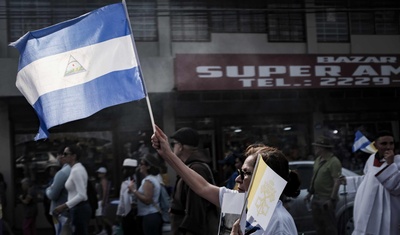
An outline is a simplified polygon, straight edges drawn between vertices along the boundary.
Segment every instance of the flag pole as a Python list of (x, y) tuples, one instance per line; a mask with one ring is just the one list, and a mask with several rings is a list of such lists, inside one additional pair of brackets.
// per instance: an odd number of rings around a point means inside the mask
[(143, 86), (145, 93), (145, 97), (148, 108), (152, 126), (154, 133), (155, 131), (155, 123), (153, 114), (152, 109), (149, 98), (145, 82), (141, 67), (139, 57), (137, 51), (132, 29), (130, 20), (127, 7), (125, 0), (122, 0), (123, 5), (125, 10), (125, 14), (127, 19), (131, 34), (132, 46), (133, 44), (135, 56), (137, 61), (138, 65), (139, 72), (141, 77)]

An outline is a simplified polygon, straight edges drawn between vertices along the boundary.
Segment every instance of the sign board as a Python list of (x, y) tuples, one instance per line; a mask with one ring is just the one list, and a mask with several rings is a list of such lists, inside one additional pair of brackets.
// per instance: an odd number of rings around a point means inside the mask
[(275, 89), (294, 89), (327, 88), (400, 87), (400, 55), (303, 55), (295, 54), (291, 55), (253, 54), (177, 54), (175, 60), (175, 82), (177, 90), (252, 90)]

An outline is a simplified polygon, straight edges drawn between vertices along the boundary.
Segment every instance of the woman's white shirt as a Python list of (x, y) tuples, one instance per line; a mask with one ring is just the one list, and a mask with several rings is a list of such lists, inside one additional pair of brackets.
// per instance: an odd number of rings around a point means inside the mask
[(138, 192), (143, 194), (144, 192), (143, 186), (146, 181), (148, 181), (153, 184), (154, 187), (153, 192), (153, 203), (151, 203), (147, 205), (139, 200), (137, 200), (138, 212), (137, 216), (144, 216), (150, 214), (155, 213), (159, 211), (154, 205), (154, 203), (156, 204), (159, 209), (160, 207), (159, 201), (160, 189), (161, 186), (157, 176), (152, 175), (148, 175), (142, 180), (141, 185), (138, 190)]
[(69, 176), (65, 184), (65, 187), (68, 192), (68, 199), (66, 203), (69, 209), (75, 206), (79, 203), (87, 200), (87, 189), (88, 175), (85, 168), (84, 168), (82, 164), (78, 162), (78, 163), (74, 164), (72, 168)]

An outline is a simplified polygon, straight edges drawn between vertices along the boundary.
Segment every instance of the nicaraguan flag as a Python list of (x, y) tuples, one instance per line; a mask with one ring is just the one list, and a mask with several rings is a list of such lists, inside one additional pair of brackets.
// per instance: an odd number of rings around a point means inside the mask
[(359, 131), (358, 130), (355, 134), (355, 138), (354, 143), (352, 149), (353, 152), (355, 152), (358, 150), (360, 150), (364, 152), (369, 153), (371, 154), (376, 152), (377, 151), (373, 144)]
[(144, 98), (146, 93), (142, 76), (131, 33), (129, 21), (123, 4), (119, 3), (103, 7), (76, 18), (39, 30), (29, 32), (15, 42), (9, 44), (18, 49), (20, 54), (16, 85), (21, 92), (36, 111), (40, 122), (39, 134), (34, 138), (36, 140), (48, 137), (48, 128), (75, 120), (87, 117), (107, 107)]

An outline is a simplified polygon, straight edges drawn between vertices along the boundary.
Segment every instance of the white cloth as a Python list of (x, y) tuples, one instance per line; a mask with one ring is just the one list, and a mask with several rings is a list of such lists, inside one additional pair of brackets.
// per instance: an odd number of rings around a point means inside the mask
[(102, 200), (99, 200), (98, 203), (98, 207), (95, 212), (95, 216), (103, 216), (103, 211)]
[[(294, 220), (290, 214), (285, 208), (280, 200), (279, 200), (265, 232), (261, 228), (250, 235), (297, 235), (297, 229)], [(219, 197), (220, 205), (222, 205), (222, 201), (224, 193), (237, 193), (237, 191), (229, 189), (225, 187), (221, 187), (219, 193)]]
[(70, 221), (68, 217), (66, 217), (59, 215), (61, 216), (53, 216), (53, 221), (56, 233), (56, 235), (68, 235), (72, 234)]
[(119, 203), (117, 209), (116, 215), (122, 216), (126, 216), (131, 210), (132, 206), (131, 205), (132, 203), (136, 203), (133, 199), (133, 198), (132, 194), (129, 193), (129, 189), (128, 187), (130, 183), (130, 179), (127, 179), (121, 183), (120, 194)]
[[(400, 234), (399, 226), (400, 226), (399, 214), (400, 208), (400, 155), (395, 155), (395, 162), (389, 166), (388, 166), (386, 162), (379, 167), (374, 166), (375, 154), (372, 154), (367, 161), (364, 168), (364, 175), (357, 191), (354, 204), (354, 224), (355, 228), (352, 235), (396, 235)], [(376, 174), (380, 171), (383, 170), (377, 177)]]
[(85, 169), (81, 163), (75, 163), (72, 168), (69, 176), (65, 184), (65, 188), (67, 189), (68, 193), (68, 200), (66, 203), (69, 209), (75, 206), (79, 203), (88, 199), (87, 194), (87, 189), (88, 175)]

